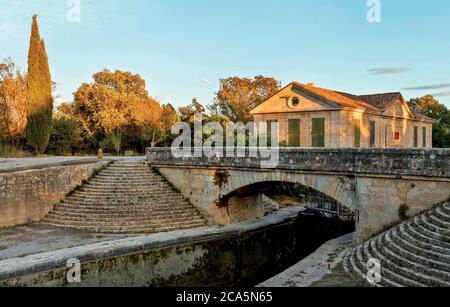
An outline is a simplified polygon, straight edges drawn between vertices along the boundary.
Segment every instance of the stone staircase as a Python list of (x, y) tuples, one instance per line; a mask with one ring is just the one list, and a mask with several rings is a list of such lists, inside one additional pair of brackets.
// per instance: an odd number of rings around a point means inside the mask
[(205, 220), (195, 208), (188, 202), (161, 176), (155, 173), (145, 164), (119, 162), (109, 166), (94, 178), (70, 195), (50, 212), (41, 223), (54, 226), (96, 233), (127, 234), (154, 233), (171, 231), (205, 226)]
[[(383, 287), (450, 287), (450, 202), (439, 206), (427, 213), (419, 216), (392, 229), (360, 246), (345, 258), (343, 267), (357, 278), (362, 280), (370, 286)], [(370, 259), (377, 259), (381, 265), (381, 282), (369, 284), (367, 277), (367, 264)]]

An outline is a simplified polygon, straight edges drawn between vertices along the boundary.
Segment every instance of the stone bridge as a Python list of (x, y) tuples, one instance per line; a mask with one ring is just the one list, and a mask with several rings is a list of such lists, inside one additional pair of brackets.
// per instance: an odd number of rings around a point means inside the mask
[(356, 241), (361, 242), (366, 240), (400, 222), (399, 208), (404, 205), (409, 206), (408, 215), (413, 216), (449, 199), (450, 195), (450, 150), (432, 149), (305, 149), (280, 148), (279, 163), (275, 169), (262, 168), (260, 158), (183, 158), (179, 159), (173, 158), (170, 148), (147, 149), (148, 163), (155, 168), (196, 207), (201, 211), (211, 225), (227, 224), (246, 219), (262, 216), (264, 212), (259, 200), (262, 189), (278, 182), (297, 183), (318, 191), (336, 200), (354, 212), (356, 216)]

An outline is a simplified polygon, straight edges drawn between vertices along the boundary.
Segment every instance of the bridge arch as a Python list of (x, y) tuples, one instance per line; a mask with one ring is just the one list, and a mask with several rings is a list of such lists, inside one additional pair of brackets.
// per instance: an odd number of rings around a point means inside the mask
[(355, 178), (343, 176), (329, 175), (309, 173), (298, 173), (278, 171), (273, 172), (251, 171), (238, 170), (238, 172), (228, 171), (227, 178), (222, 186), (220, 190), (219, 201), (227, 199), (240, 190), (247, 189), (261, 185), (273, 183), (289, 183), (301, 185), (319, 192), (337, 201), (352, 211), (357, 211), (357, 203), (355, 199), (355, 188), (356, 190)]

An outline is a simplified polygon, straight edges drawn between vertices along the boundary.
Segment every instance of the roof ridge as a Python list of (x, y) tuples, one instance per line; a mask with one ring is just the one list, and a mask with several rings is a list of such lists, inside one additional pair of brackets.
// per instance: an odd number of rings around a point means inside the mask
[[(364, 99), (356, 95), (335, 90), (324, 88), (318, 87), (314, 85), (310, 85), (301, 83), (296, 81), (290, 83), (304, 89), (310, 92), (314, 95), (322, 96), (321, 94), (314, 91), (315, 90), (331, 93), (337, 94), (345, 97), (350, 100), (350, 104), (359, 104), (359, 107), (381, 111), (380, 109)], [(331, 99), (328, 97), (322, 97), (325, 99), (333, 103), (336, 103), (340, 105), (348, 105), (348, 101), (347, 103), (339, 99)], [(355, 107), (354, 105), (351, 107)]]
[(384, 95), (395, 94), (402, 95), (402, 93), (400, 92), (383, 92), (385, 93), (380, 93), (370, 94), (356, 95), (360, 97), (367, 96), (371, 96)]

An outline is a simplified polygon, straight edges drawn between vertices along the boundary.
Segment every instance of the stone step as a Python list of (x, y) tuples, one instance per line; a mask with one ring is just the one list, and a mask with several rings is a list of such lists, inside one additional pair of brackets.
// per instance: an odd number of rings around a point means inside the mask
[(160, 207), (169, 208), (177, 206), (186, 206), (190, 203), (183, 200), (163, 199), (148, 201), (125, 201), (121, 202), (110, 200), (112, 201), (89, 201), (77, 199), (73, 199), (68, 202), (58, 204), (61, 206), (78, 207), (82, 208), (86, 207), (101, 208), (115, 207), (116, 208), (153, 208)]
[(175, 201), (161, 201), (163, 200), (154, 201), (130, 202), (132, 201), (124, 202), (116, 202), (112, 201), (108, 202), (106, 201), (102, 202), (71, 199), (67, 201), (60, 203), (59, 206), (64, 207), (76, 207), (83, 208), (87, 207), (98, 208), (119, 208), (123, 209), (140, 208), (154, 208), (158, 207), (165, 208), (170, 208), (182, 206), (184, 207), (189, 205), (189, 203), (183, 200)]
[(356, 264), (355, 256), (355, 252), (353, 252), (346, 255), (343, 262), (344, 270), (348, 273), (349, 273), (358, 280), (362, 280), (366, 285), (367, 283), (367, 274), (364, 274), (359, 268), (357, 262)]
[(115, 170), (126, 171), (133, 170), (131, 171), (144, 170), (151, 171), (151, 168), (147, 166), (143, 165), (113, 165), (107, 169), (110, 170)]
[(126, 221), (118, 220), (96, 221), (86, 221), (66, 220), (46, 218), (45, 217), (44, 222), (49, 222), (64, 225), (72, 226), (93, 227), (103, 228), (114, 227), (124, 227), (124, 226), (132, 228), (133, 227), (158, 227), (173, 226), (181, 224), (186, 224), (193, 223), (197, 224), (200, 223), (205, 224), (202, 218), (185, 219), (175, 218), (163, 220), (141, 221)]
[(431, 249), (424, 249), (422, 246), (422, 242), (418, 243), (409, 237), (405, 238), (408, 234), (403, 233), (400, 228), (392, 230), (392, 235), (391, 237), (394, 243), (401, 248), (413, 254), (433, 260), (437, 261), (441, 261), (446, 262), (448, 257), (444, 254), (435, 251)]
[(94, 183), (117, 183), (121, 182), (126, 183), (131, 183), (135, 184), (137, 183), (148, 184), (152, 184), (156, 182), (160, 182), (162, 183), (163, 181), (153, 177), (149, 176), (138, 176), (130, 177), (132, 176), (125, 177), (100, 175), (91, 181)]
[(428, 230), (421, 228), (417, 225), (414, 223), (408, 223), (404, 224), (408, 233), (415, 238), (425, 243), (427, 243), (438, 246), (444, 248), (449, 248), (448, 244), (442, 241), (437, 239), (433, 236), (432, 236)]
[(128, 172), (122, 172), (124, 173), (118, 172), (112, 172), (104, 171), (99, 174), (95, 177), (109, 179), (119, 179), (117, 178), (125, 179), (129, 178), (130, 179), (141, 179), (141, 178), (145, 179), (150, 178), (158, 178), (156, 177), (158, 176), (153, 173), (149, 172), (144, 172), (136, 173), (132, 171)]
[(450, 256), (450, 249), (447, 249), (439, 245), (436, 241), (429, 238), (425, 237), (418, 233), (413, 234), (411, 229), (405, 224), (401, 224), (397, 230), (399, 235), (403, 240), (407, 241), (410, 245), (423, 250), (427, 252), (429, 256), (435, 259), (441, 259), (443, 254), (444, 255)]
[(169, 212), (173, 210), (182, 210), (189, 209), (196, 210), (187, 203), (178, 203), (180, 204), (167, 205), (163, 204), (145, 205), (122, 205), (118, 206), (112, 205), (98, 205), (76, 204), (59, 204), (54, 210), (63, 210), (80, 211), (78, 212), (85, 211), (91, 213), (96, 211), (101, 212), (111, 212), (115, 211), (117, 212), (130, 211), (137, 212), (160, 211), (164, 211)]
[(110, 203), (108, 202), (116, 203), (137, 202), (137, 201), (150, 203), (157, 201), (180, 201), (185, 199), (180, 195), (168, 193), (165, 195), (161, 193), (160, 194), (146, 195), (139, 196), (139, 195), (110, 194), (100, 195), (94, 195), (87, 193), (79, 192), (67, 198), (67, 200), (83, 201), (92, 202), (96, 202), (103, 203), (101, 202)]
[(131, 183), (135, 184), (139, 183), (148, 184), (153, 182), (157, 183), (161, 183), (165, 182), (165, 181), (159, 178), (149, 177), (127, 178), (125, 181), (124, 178), (119, 178), (104, 176), (97, 176), (90, 181), (90, 183), (99, 183), (112, 184), (116, 184), (121, 182), (126, 183)]
[(411, 262), (417, 265), (423, 265), (424, 273), (427, 273), (437, 277), (445, 279), (447, 276), (450, 281), (450, 265), (446, 263), (439, 260), (433, 259), (426, 253), (417, 248), (410, 250), (408, 245), (403, 241), (397, 237), (395, 231), (390, 232), (386, 232), (382, 237), (383, 243), (390, 247), (390, 251), (394, 253), (404, 259)]
[(126, 182), (122, 181), (110, 182), (96, 182), (92, 181), (84, 186), (86, 187), (84, 188), (110, 188), (123, 187), (124, 189), (128, 189), (142, 187), (150, 188), (153, 187), (158, 187), (162, 186), (163, 187), (168, 186), (166, 182), (160, 181), (147, 181), (138, 183), (136, 182)]
[(151, 178), (155, 178), (154, 174), (150, 172), (140, 172), (130, 171), (129, 173), (119, 172), (103, 171), (97, 176), (95, 177), (104, 178), (120, 178), (124, 179), (129, 178), (133, 179), (136, 178), (145, 178), (143, 179)]
[(448, 214), (444, 211), (442, 207), (437, 207), (434, 211), (435, 215), (441, 219), (441, 220), (449, 222), (450, 220), (450, 214)]
[(423, 221), (421, 216), (417, 216), (419, 217), (414, 218), (412, 227), (419, 232), (424, 235), (428, 237), (430, 237), (445, 244), (446, 243), (443, 239), (442, 235), (438, 234), (434, 232), (424, 225)]
[(131, 198), (135, 197), (144, 198), (151, 198), (153, 199), (158, 197), (169, 196), (174, 196), (181, 197), (181, 195), (172, 191), (164, 191), (163, 189), (159, 190), (143, 189), (145, 190), (136, 189), (135, 191), (129, 190), (130, 191), (120, 190), (104, 190), (106, 191), (87, 189), (81, 189), (71, 196), (83, 197), (87, 196), (93, 198)]
[[(380, 283), (373, 283), (369, 285), (380, 287), (393, 287), (397, 286), (402, 283), (396, 282), (399, 281), (405, 284), (409, 284), (409, 281), (404, 279), (403, 277), (393, 272), (386, 268), (382, 268), (382, 276)], [(371, 252), (369, 247), (370, 241), (369, 241), (358, 249), (356, 255), (357, 261), (359, 264), (360, 268), (363, 267), (363, 271), (365, 275), (363, 279), (368, 282), (367, 269), (367, 265), (370, 259), (373, 260), (378, 260)]]
[(385, 260), (390, 269), (410, 280), (418, 282), (426, 286), (435, 287), (441, 287), (447, 283), (441, 276), (446, 276), (444, 272), (430, 268), (417, 262), (413, 262), (407, 259), (391, 250), (393, 246), (390, 242), (385, 239), (386, 234), (383, 235), (379, 236), (377, 240), (372, 241), (371, 246), (372, 251), (375, 249), (379, 251), (383, 258), (382, 262)]
[(389, 279), (393, 281), (406, 287), (426, 287), (426, 284), (422, 282), (422, 279), (411, 279), (410, 277), (415, 275), (415, 273), (409, 269), (400, 267), (395, 263), (388, 258), (385, 257), (378, 249), (376, 245), (376, 240), (370, 240), (365, 246), (366, 252), (370, 252), (373, 258), (379, 260), (382, 267), (382, 271), (383, 279), (387, 277)]
[(126, 176), (138, 176), (142, 175), (147, 176), (157, 176), (157, 174), (156, 174), (149, 169), (138, 169), (140, 170), (132, 169), (127, 170), (113, 169), (107, 168), (101, 172), (101, 175), (113, 176), (117, 176), (121, 177)]
[(107, 217), (109, 218), (134, 217), (137, 219), (143, 218), (147, 218), (163, 216), (178, 216), (182, 217), (191, 216), (200, 216), (199, 212), (193, 208), (188, 207), (183, 209), (172, 210), (168, 211), (168, 210), (126, 210), (121, 211), (117, 210), (113, 211), (105, 210), (99, 210), (97, 211), (93, 210), (84, 212), (63, 208), (57, 208), (48, 215), (52, 214), (56, 215), (69, 217), (74, 218), (80, 217), (81, 218), (103, 218)]
[(160, 182), (154, 181), (141, 181), (143, 180), (138, 181), (134, 181), (126, 180), (128, 181), (120, 180), (116, 180), (112, 181), (110, 180), (100, 181), (96, 179), (92, 180), (89, 184), (91, 186), (99, 186), (97, 187), (104, 186), (111, 186), (113, 187), (122, 185), (125, 186), (156, 186), (162, 184), (166, 184), (165, 182), (161, 181)]
[(120, 174), (133, 173), (149, 173), (154, 174), (154, 173), (150, 168), (144, 167), (111, 167), (106, 169), (107, 173), (116, 173)]
[(427, 216), (429, 220), (433, 225), (437, 225), (436, 226), (447, 230), (450, 229), (450, 223), (442, 219), (433, 212), (429, 213), (428, 216)]
[(450, 202), (448, 203), (447, 203), (442, 206), (441, 207), (444, 212), (449, 215), (450, 215)]
[(123, 234), (132, 235), (160, 233), (169, 232), (180, 230), (190, 229), (194, 228), (203, 227), (202, 225), (198, 225), (194, 224), (186, 225), (171, 226), (158, 228), (159, 227), (136, 227), (132, 228), (120, 227), (101, 228), (95, 227), (72, 226), (48, 223), (42, 223), (42, 224), (55, 227), (62, 228), (70, 230), (82, 231), (90, 233), (107, 234)]
[(83, 191), (88, 192), (96, 193), (101, 192), (105, 193), (108, 192), (121, 192), (125, 193), (132, 192), (154, 192), (152, 193), (159, 192), (165, 192), (169, 191), (179, 194), (169, 186), (162, 183), (159, 184), (151, 185), (117, 185), (101, 186), (97, 186), (87, 185), (82, 188)]
[(158, 216), (154, 215), (132, 216), (134, 215), (120, 217), (110, 216), (106, 216), (106, 215), (102, 217), (98, 216), (75, 216), (65, 215), (55, 212), (53, 212), (46, 216), (46, 220), (56, 220), (61, 222), (76, 223), (81, 223), (85, 224), (90, 223), (97, 225), (102, 225), (103, 223), (107, 223), (125, 225), (143, 225), (162, 224), (160, 223), (169, 224), (173, 223), (182, 222), (193, 221), (203, 219), (199, 214), (194, 213), (188, 214), (190, 215), (182, 214), (176, 215), (172, 214), (160, 215)]
[(428, 215), (421, 215), (419, 218), (420, 223), (426, 228), (436, 234), (442, 236), (447, 237), (450, 241), (450, 230), (445, 228), (440, 227), (434, 224), (434, 221), (430, 220)]

